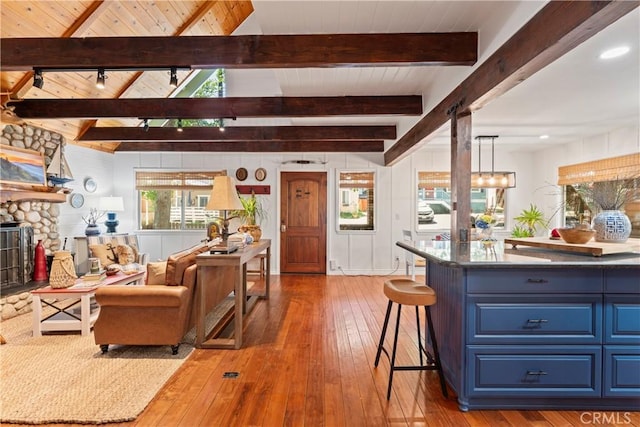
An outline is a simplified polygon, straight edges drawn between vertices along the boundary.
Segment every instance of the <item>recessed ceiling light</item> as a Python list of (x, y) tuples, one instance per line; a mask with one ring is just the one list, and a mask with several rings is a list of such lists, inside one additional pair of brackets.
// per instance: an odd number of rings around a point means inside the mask
[(627, 46), (621, 46), (619, 47), (613, 48), (605, 51), (600, 55), (600, 59), (609, 59), (618, 57), (623, 55), (629, 52), (630, 48)]
[(540, 135), (539, 138), (542, 139), (549, 139), (549, 135), (545, 135), (547, 134), (543, 135)]

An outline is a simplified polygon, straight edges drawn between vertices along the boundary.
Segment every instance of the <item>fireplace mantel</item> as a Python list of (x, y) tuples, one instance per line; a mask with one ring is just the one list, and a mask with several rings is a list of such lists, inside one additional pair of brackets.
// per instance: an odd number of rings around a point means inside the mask
[(45, 201), (53, 203), (62, 203), (66, 201), (66, 194), (62, 193), (41, 191), (36, 191), (13, 189), (0, 188), (0, 203), (25, 201), (29, 200), (38, 201)]

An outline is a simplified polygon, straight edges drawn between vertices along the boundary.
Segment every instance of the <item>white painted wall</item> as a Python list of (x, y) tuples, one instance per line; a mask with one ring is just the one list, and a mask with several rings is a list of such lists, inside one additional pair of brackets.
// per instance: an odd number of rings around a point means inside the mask
[[(269, 214), (268, 220), (262, 224), (264, 238), (272, 239), (273, 267), (275, 272), (279, 272), (279, 176), (282, 171), (326, 171), (328, 176), (327, 261), (334, 260), (348, 274), (389, 274), (395, 270), (394, 256), (404, 259), (404, 252), (394, 244), (402, 238), (402, 229), (408, 228), (415, 231), (416, 175), (418, 170), (448, 171), (450, 162), (449, 147), (431, 147), (427, 146), (391, 167), (384, 167), (382, 154), (323, 154), (191, 153), (160, 153), (152, 152), (107, 154), (75, 146), (69, 146), (66, 153), (76, 179), (70, 186), (85, 196), (85, 205), (78, 210), (65, 203), (61, 205), (60, 231), (62, 238), (83, 235), (85, 225), (81, 218), (91, 206), (97, 206), (98, 198), (104, 195), (115, 195), (124, 197), (125, 212), (118, 214), (120, 232), (137, 232), (142, 249), (150, 254), (151, 259), (164, 259), (171, 253), (192, 245), (204, 238), (204, 231), (136, 231), (137, 195), (134, 188), (135, 168), (172, 168), (178, 170), (213, 170), (226, 169), (232, 177), (238, 167), (249, 169), (249, 177), (243, 184), (259, 184), (252, 174), (260, 167), (267, 169), (267, 178), (260, 184), (271, 185), (271, 195), (263, 198)], [(555, 185), (558, 166), (632, 153), (640, 151), (640, 131), (637, 127), (625, 128), (553, 148), (534, 152), (509, 151), (496, 147), (495, 169), (515, 170), (517, 175), (517, 188), (508, 190), (506, 211), (507, 229), (513, 226), (512, 218), (531, 203), (537, 204), (550, 217), (559, 205), (560, 189)], [(376, 232), (348, 233), (336, 231), (336, 174), (338, 169), (360, 169), (376, 171)], [(93, 194), (85, 192), (82, 183), (89, 175), (98, 181), (98, 190)], [(296, 165), (282, 162), (297, 159), (326, 161), (326, 164)], [(431, 239), (436, 232), (420, 233), (420, 238)], [(561, 216), (556, 214), (554, 227), (560, 225)], [(507, 230), (496, 234), (501, 237), (509, 234)], [(471, 164), (476, 168), (478, 160), (474, 157)], [(330, 271), (327, 266), (328, 274), (342, 274), (338, 271)], [(398, 272), (403, 274), (404, 268), (401, 264)], [(483, 159), (490, 157), (483, 153)]]
[[(636, 125), (631, 127), (624, 127), (608, 133), (593, 136), (554, 148), (542, 150), (533, 153), (531, 164), (536, 167), (532, 170), (535, 174), (530, 175), (530, 182), (537, 176), (540, 182), (547, 184), (542, 188), (536, 188), (532, 194), (533, 202), (543, 209), (548, 217), (552, 216), (561, 204), (561, 188), (557, 185), (557, 168), (561, 166), (585, 162), (640, 152), (640, 127)], [(555, 215), (550, 227), (557, 227), (562, 225), (562, 215)]]

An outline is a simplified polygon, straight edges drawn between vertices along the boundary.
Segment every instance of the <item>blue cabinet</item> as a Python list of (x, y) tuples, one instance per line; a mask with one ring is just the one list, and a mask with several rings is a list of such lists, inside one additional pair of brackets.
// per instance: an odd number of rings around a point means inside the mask
[(508, 344), (600, 344), (602, 340), (602, 298), (601, 294), (575, 295), (558, 294), (551, 298), (546, 295), (514, 294), (505, 295), (473, 294), (468, 298), (467, 319), (467, 343), (472, 344), (493, 343)]
[(569, 266), (510, 267), (461, 265), (435, 261), (427, 256), (429, 283), (438, 294), (438, 302), (432, 309), (445, 375), (457, 394), (460, 409), (527, 409), (640, 410), (640, 288), (638, 267), (620, 268)]
[(470, 397), (481, 396), (499, 397), (504, 396), (511, 398), (520, 396), (535, 397), (599, 397), (601, 393), (601, 346), (467, 346), (468, 362), (468, 385), (467, 392)]
[(606, 293), (604, 297), (605, 316), (604, 329), (604, 365), (603, 369), (604, 383), (604, 396), (611, 397), (633, 397), (637, 399), (640, 395), (640, 296), (638, 292), (638, 277), (623, 277), (618, 271), (605, 274), (605, 289)]

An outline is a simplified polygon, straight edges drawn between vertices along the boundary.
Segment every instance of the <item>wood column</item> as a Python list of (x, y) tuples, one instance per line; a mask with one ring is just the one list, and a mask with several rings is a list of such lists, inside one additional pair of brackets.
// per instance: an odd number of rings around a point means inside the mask
[(472, 119), (471, 112), (457, 113), (455, 110), (451, 115), (451, 199), (453, 208), (451, 214), (451, 235), (453, 242), (467, 241), (471, 240), (470, 220), (471, 210), (471, 143)]

